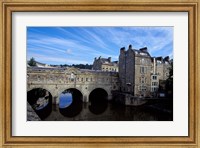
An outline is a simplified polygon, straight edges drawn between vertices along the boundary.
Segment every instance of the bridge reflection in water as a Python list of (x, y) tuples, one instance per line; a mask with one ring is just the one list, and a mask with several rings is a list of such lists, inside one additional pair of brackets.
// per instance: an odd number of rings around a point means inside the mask
[[(43, 89), (34, 89), (28, 92), (28, 101), (42, 120), (47, 121), (173, 121), (173, 110), (170, 111), (158, 110), (158, 107), (163, 105), (170, 104), (169, 107), (174, 105), (170, 102), (173, 100), (162, 100), (159, 102), (148, 103), (144, 105), (135, 107), (133, 106), (126, 106), (114, 104), (113, 102), (108, 102), (107, 100), (108, 94), (102, 89), (97, 89), (93, 90), (90, 94), (88, 103), (82, 102), (83, 97), (81, 92), (76, 89), (68, 89), (63, 92), (60, 96), (60, 103), (57, 105), (52, 104), (52, 97), (50, 93)], [(42, 99), (43, 98), (48, 100), (48, 104), (42, 108), (37, 108)]]
[(33, 109), (40, 118), (42, 120), (43, 120), (48, 116), (51, 114), (52, 108), (52, 96), (50, 92), (45, 89), (39, 88), (34, 88), (36, 89), (32, 89), (32, 90), (27, 92), (27, 99), (28, 103), (32, 106)]
[(159, 110), (155, 109), (151, 104), (144, 105), (136, 107), (132, 106), (126, 106), (114, 104), (110, 102), (101, 103), (100, 107), (96, 104), (92, 104), (91, 102), (87, 103), (82, 102), (80, 103), (74, 104), (74, 107), (71, 107), (68, 111), (70, 112), (63, 112), (61, 113), (58, 105), (53, 105), (53, 109), (51, 114), (45, 119), (43, 120), (48, 121), (173, 121), (173, 112), (166, 112)]
[(63, 116), (68, 117), (74, 117), (80, 113), (82, 109), (82, 96), (81, 92), (80, 92), (76, 89), (68, 89), (66, 90), (61, 94), (60, 99), (59, 107), (59, 111)]

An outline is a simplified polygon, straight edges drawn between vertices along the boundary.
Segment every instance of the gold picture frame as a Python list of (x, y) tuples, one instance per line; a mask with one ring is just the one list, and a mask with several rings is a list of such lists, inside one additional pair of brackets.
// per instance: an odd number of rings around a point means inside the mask
[[(199, 19), (200, 15), (200, 0), (169, 0), (171, 1), (163, 0), (143, 0), (139, 1), (135, 0), (118, 0), (120, 1), (112, 0), (103, 0), (99, 1), (91, 0), (47, 0), (43, 1), (39, 0), (1, 0), (0, 5), (1, 12), (0, 15), (1, 20), (0, 27), (0, 68), (1, 66), (0, 80), (1, 84), (0, 95), (1, 100), (0, 105), (1, 117), (0, 122), (1, 134), (0, 143), (2, 147), (10, 146), (13, 147), (33, 147), (37, 146), (42, 147), (48, 146), (53, 147), (92, 147), (96, 146), (109, 147), (123, 147), (121, 146), (133, 147), (200, 147), (200, 128), (198, 115), (200, 114), (199, 98), (200, 98), (199, 92), (200, 88), (199, 86), (200, 78), (199, 80), (200, 48), (200, 44), (199, 40), (200, 36), (200, 23)], [(181, 137), (123, 137), (125, 136), (117, 137), (38, 137), (14, 137), (11, 133), (12, 113), (11, 109), (12, 105), (11, 99), (12, 93), (12, 42), (11, 38), (12, 36), (12, 12), (49, 12), (47, 11), (56, 12), (61, 12), (68, 11), (73, 12), (77, 11), (98, 12), (102, 11), (106, 12), (113, 11), (119, 11), (152, 12), (188, 12), (189, 20), (189, 39), (188, 43), (189, 47), (189, 83), (188, 81), (189, 87), (189, 136)]]

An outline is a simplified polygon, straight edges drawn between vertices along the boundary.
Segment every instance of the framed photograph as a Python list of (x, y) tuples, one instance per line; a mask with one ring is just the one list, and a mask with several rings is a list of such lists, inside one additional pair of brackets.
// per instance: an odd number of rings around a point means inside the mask
[(31, 146), (72, 147), (120, 147), (124, 146), (131, 147), (179, 147), (199, 147), (199, 135), (200, 129), (198, 125), (199, 103), (198, 105), (199, 89), (199, 40), (199, 0), (185, 1), (174, 0), (170, 1), (143, 0), (139, 2), (134, 0), (128, 1), (90, 1), (48, 0), (44, 2), (16, 0), (12, 1), (1, 1), (1, 38), (0, 63), (2, 72), (0, 76), (1, 82), (1, 103), (0, 108), (2, 117), (0, 121), (2, 131), (1, 146), (22, 147)]

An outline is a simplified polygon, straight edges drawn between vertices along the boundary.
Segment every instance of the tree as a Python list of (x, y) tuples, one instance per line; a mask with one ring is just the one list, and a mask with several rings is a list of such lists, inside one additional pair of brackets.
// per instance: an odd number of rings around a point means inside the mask
[(33, 57), (29, 60), (28, 64), (31, 66), (36, 66), (36, 62), (34, 58)]

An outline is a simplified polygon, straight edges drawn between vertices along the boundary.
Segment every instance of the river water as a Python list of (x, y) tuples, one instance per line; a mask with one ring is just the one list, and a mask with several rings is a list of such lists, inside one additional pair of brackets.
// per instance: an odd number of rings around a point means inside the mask
[(173, 121), (172, 101), (166, 100), (158, 100), (160, 101), (156, 101), (148, 103), (144, 105), (135, 107), (133, 106), (127, 106), (116, 104), (110, 103), (112, 102), (107, 102), (95, 104), (88, 103), (76, 102), (65, 109), (61, 108), (59, 108), (59, 105), (54, 105), (52, 106), (52, 110), (50, 114), (47, 118), (43, 119), (46, 121)]

